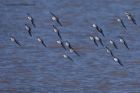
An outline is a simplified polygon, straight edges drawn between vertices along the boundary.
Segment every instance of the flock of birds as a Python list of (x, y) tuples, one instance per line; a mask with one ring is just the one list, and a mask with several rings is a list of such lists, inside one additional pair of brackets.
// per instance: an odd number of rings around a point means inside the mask
[[(60, 45), (61, 45), (64, 50), (69, 50), (70, 53), (73, 53), (77, 55), (77, 56), (81, 56), (80, 55), (73, 47), (69, 41), (67, 41), (63, 40), (60, 32), (58, 28), (54, 25), (51, 27), (53, 27), (53, 31), (58, 35), (59, 39), (56, 43)], [(119, 63), (122, 67), (123, 65), (120, 60), (120, 59), (115, 56), (109, 47), (105, 46), (102, 40), (99, 36), (95, 36), (91, 35), (89, 37), (91, 41), (94, 41), (94, 44), (98, 47), (99, 42), (104, 48), (105, 48), (107, 53), (108, 53), (112, 56), (114, 61)], [(50, 12), (52, 20), (58, 24), (58, 25), (62, 27), (63, 26), (60, 20), (54, 13)], [(125, 12), (125, 14), (128, 20), (132, 22), (133, 24), (137, 25), (137, 24), (132, 14), (127, 12)], [(100, 33), (104, 38), (105, 36), (103, 30), (98, 25), (94, 24), (91, 26), (96, 29), (96, 31)], [(36, 27), (36, 25), (33, 18), (30, 14), (27, 14), (27, 18), (30, 22), (35, 29)], [(126, 42), (123, 37), (120, 36), (119, 39), (120, 43), (122, 43), (129, 51), (129, 48)], [(25, 24), (25, 27), (26, 31), (30, 34), (28, 35), (32, 37), (32, 31), (31, 27), (27, 24)], [(22, 46), (22, 44), (13, 36), (11, 36), (10, 39), (11, 41), (16, 43), (18, 46)], [(117, 18), (117, 20), (124, 29), (127, 30), (127, 29), (122, 19), (121, 18)], [(44, 47), (47, 47), (44, 41), (41, 37), (37, 37), (37, 41), (41, 43)], [(117, 49), (118, 48), (116, 44), (113, 40), (110, 40), (109, 42), (113, 47)], [(63, 55), (64, 58), (69, 60), (72, 61), (74, 60), (69, 56), (66, 54)]]

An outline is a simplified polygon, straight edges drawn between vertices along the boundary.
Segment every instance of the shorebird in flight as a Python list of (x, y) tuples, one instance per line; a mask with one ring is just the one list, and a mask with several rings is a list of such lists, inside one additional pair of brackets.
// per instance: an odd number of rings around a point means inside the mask
[(25, 28), (28, 32), (31, 37), (32, 37), (32, 35), (31, 28), (26, 24), (25, 23)]
[(94, 39), (99, 42), (100, 42), (100, 43), (104, 48), (104, 45), (101, 38), (97, 36), (95, 36)]
[(122, 67), (123, 65), (121, 62), (118, 58), (114, 57), (113, 59), (116, 63), (117, 61)]
[(15, 37), (11, 36), (10, 39), (13, 43), (14, 42), (19, 46), (21, 46), (20, 42), (15, 39)]
[(73, 62), (73, 59), (69, 56), (65, 54), (62, 56), (66, 59), (68, 59)]
[(62, 38), (60, 32), (57, 27), (53, 25), (53, 30), (56, 34), (57, 32), (58, 37), (62, 40)]
[(34, 27), (36, 27), (33, 17), (28, 13), (27, 14), (27, 18), (31, 23)]
[(121, 18), (117, 18), (117, 21), (121, 24), (124, 29), (127, 29), (122, 19)]
[(59, 44), (66, 50), (66, 48), (63, 42), (59, 40), (56, 42)]
[(131, 13), (127, 12), (125, 12), (126, 17), (127, 15), (128, 20), (132, 21), (133, 23), (133, 24), (137, 25), (136, 21), (132, 15)]
[(36, 39), (45, 47), (47, 47), (44, 41), (39, 37)]
[(92, 36), (89, 37), (91, 41), (94, 41), (94, 43), (98, 48), (98, 45), (94, 37)]
[(125, 40), (121, 37), (119, 37), (120, 42), (123, 44), (124, 44), (124, 45), (128, 50), (129, 48)]
[(62, 25), (62, 24), (59, 19), (54, 13), (50, 12), (50, 13), (52, 16), (52, 20), (57, 22), (61, 27)]
[(107, 47), (105, 47), (107, 53), (108, 53), (113, 57), (114, 57), (113, 52)]
[(70, 42), (66, 41), (65, 44), (68, 48), (71, 53), (74, 53), (78, 56), (80, 56), (78, 52), (71, 46)]
[(95, 24), (91, 25), (95, 28), (96, 28), (97, 31), (103, 35), (101, 36), (105, 36), (103, 32), (102, 28), (101, 28)]
[(118, 48), (114, 41), (111, 40), (109, 41), (111, 45), (113, 45), (117, 50)]

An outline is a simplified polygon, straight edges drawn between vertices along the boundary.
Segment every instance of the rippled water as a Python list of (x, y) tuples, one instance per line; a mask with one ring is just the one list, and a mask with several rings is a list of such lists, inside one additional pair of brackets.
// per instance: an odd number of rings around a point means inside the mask
[[(140, 0), (0, 0), (0, 93), (140, 93), (140, 27)], [(117, 42), (119, 49), (117, 50), (110, 46), (116, 56), (121, 60), (124, 65), (122, 68), (118, 63), (114, 62), (111, 56), (106, 53), (105, 49), (101, 46), (97, 48), (92, 41), (90, 41), (88, 36), (92, 34), (97, 35), (103, 38), (104, 43), (108, 45), (108, 41), (111, 39)], [(58, 39), (57, 34), (53, 32), (52, 25), (55, 24), (60, 30), (64, 40), (70, 41), (73, 47), (79, 52), (81, 56), (79, 57), (64, 51), (56, 42)], [(24, 27), (24, 23), (29, 23), (26, 17), (27, 12), (31, 14), (35, 20), (37, 27), (35, 28), (32, 27), (33, 37), (30, 37)], [(48, 11), (51, 11), (57, 15), (60, 19), (63, 24), (63, 28), (51, 21), (51, 16)], [(136, 26), (129, 22), (124, 14), (125, 10), (131, 12), (134, 16), (136, 20), (138, 25)], [(100, 34), (96, 33), (96, 30), (91, 27), (94, 22), (103, 28), (105, 35), (104, 39)], [(129, 51), (119, 43), (118, 36), (122, 35), (124, 37), (130, 47)], [(119, 15), (124, 21), (128, 29), (126, 33), (124, 30), (116, 20)], [(13, 36), (22, 43), (22, 47), (19, 47), (14, 43), (9, 40), (10, 36)], [(35, 39), (39, 36), (42, 37), (47, 45), (47, 48), (45, 48)], [(72, 62), (62, 57), (64, 53), (68, 54), (73, 58), (74, 62)]]

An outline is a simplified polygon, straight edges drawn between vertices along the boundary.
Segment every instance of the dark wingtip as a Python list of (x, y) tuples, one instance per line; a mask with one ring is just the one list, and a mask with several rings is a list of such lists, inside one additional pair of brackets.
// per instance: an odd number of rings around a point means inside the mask
[(59, 19), (58, 18), (57, 23), (62, 27), (63, 26)]
[(55, 14), (50, 11), (48, 12), (53, 16), (55, 16)]
[(138, 24), (136, 22), (132, 22), (136, 25)]
[(117, 62), (122, 66), (124, 66), (120, 60)]
[(78, 57), (79, 56), (81, 55), (79, 53), (75, 51), (75, 53)]
[(121, 63), (118, 63), (123, 67), (125, 66)]

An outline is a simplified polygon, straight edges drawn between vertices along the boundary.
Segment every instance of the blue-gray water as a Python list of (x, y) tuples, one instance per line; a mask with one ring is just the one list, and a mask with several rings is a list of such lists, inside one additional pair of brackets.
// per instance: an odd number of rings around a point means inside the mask
[[(140, 0), (0, 0), (0, 93), (140, 93), (140, 10)], [(89, 38), (90, 34), (98, 35), (103, 38), (104, 43), (108, 45), (108, 41), (111, 39), (115, 41), (120, 49), (117, 50), (110, 46), (116, 56), (121, 60), (125, 67), (121, 67), (118, 63), (113, 61), (112, 57), (106, 53), (105, 49), (101, 45), (98, 49), (91, 40), (90, 42)], [(62, 55), (66, 52), (56, 43), (58, 39), (57, 35), (53, 32), (52, 25), (55, 24), (60, 30), (64, 40), (70, 41), (73, 47), (81, 54), (80, 58), (73, 54), (67, 52), (66, 53), (74, 59), (74, 63), (68, 60), (63, 58)], [(33, 17), (37, 26), (36, 29), (32, 27), (33, 37), (30, 37), (25, 29), (24, 24), (29, 22), (26, 17), (26, 13), (30, 13)], [(62, 23), (64, 27), (61, 27), (51, 20), (51, 16), (48, 11), (51, 11), (57, 15)], [(128, 11), (133, 14), (136, 20), (138, 25), (136, 26), (129, 21), (124, 14), (125, 11)], [(94, 22), (103, 28), (105, 35), (104, 39), (95, 29), (91, 27)], [(127, 50), (123, 45), (119, 43), (118, 36), (122, 35), (128, 43), (130, 50)], [(120, 16), (124, 21), (127, 27), (127, 33), (124, 30), (116, 20), (117, 16)], [(39, 36), (42, 37), (47, 45), (47, 48), (44, 48), (35, 38)], [(15, 43), (10, 41), (10, 36), (14, 36), (22, 45), (22, 47), (18, 47)]]

